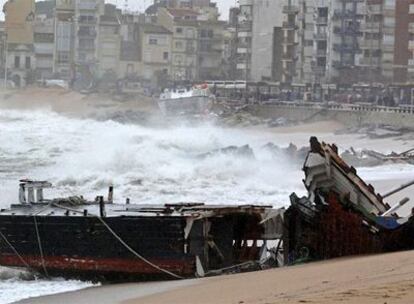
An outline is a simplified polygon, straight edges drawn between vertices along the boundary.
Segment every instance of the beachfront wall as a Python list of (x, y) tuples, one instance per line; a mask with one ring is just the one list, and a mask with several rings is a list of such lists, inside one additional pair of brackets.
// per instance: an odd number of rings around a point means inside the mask
[(345, 108), (340, 106), (320, 107), (314, 107), (291, 105), (286, 104), (282, 105), (253, 105), (249, 107), (257, 116), (265, 118), (278, 118), (282, 117), (290, 120), (308, 122), (334, 120), (342, 123), (348, 126), (353, 126), (357, 127), (367, 124), (384, 124), (394, 126), (400, 128), (414, 128), (414, 114), (411, 109), (397, 108), (391, 108), (369, 107), (365, 108), (357, 105), (351, 105)]

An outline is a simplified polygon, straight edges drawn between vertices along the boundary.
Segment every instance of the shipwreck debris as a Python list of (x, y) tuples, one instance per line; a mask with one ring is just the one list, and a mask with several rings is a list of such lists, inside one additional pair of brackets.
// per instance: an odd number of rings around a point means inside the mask
[(285, 264), (292, 264), (298, 261), (326, 259), (354, 255), (385, 252), (410, 249), (414, 249), (414, 217), (411, 215), (405, 218), (401, 218), (395, 213), (401, 205), (407, 204), (408, 200), (404, 200), (392, 208), (383, 199), (407, 187), (414, 185), (414, 181), (406, 184), (382, 196), (376, 192), (373, 186), (365, 183), (357, 174), (356, 169), (348, 165), (338, 154), (338, 148), (334, 145), (320, 143), (314, 136), (310, 142), (311, 149), (305, 161), (303, 169), (305, 174), (304, 184), (308, 192), (308, 196), (300, 198), (295, 194), (291, 194), (291, 205), (284, 214), (285, 231), (283, 239)]

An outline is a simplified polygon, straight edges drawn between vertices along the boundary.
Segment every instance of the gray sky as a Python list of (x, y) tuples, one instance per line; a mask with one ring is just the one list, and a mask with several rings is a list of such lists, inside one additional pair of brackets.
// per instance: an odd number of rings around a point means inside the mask
[[(221, 14), (223, 19), (227, 19), (228, 17), (228, 11), (230, 7), (235, 5), (236, 1), (237, 0), (216, 0), (219, 6)], [(154, 1), (152, 0), (128, 0), (129, 6), (130, 9), (135, 10), (140, 10), (142, 11)], [(125, 0), (107, 0), (106, 2), (110, 3), (114, 3), (121, 7), (123, 7), (124, 6)], [(1, 11), (0, 15), (1, 19), (4, 19), (3, 12), (2, 14), (2, 10), (4, 3), (8, 0), (0, 0)]]

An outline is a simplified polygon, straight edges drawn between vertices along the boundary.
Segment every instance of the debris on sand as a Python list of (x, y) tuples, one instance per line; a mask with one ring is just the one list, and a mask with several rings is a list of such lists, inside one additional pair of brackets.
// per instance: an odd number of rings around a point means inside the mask
[(396, 126), (386, 125), (381, 124), (379, 125), (367, 125), (355, 127), (350, 127), (336, 132), (336, 134), (359, 134), (367, 137), (371, 139), (376, 139), (393, 138), (401, 136), (413, 132), (413, 130), (405, 128), (395, 127)]
[(355, 167), (372, 167), (377, 166), (384, 165), (388, 163), (401, 163), (414, 164), (414, 148), (400, 153), (393, 152), (389, 154), (384, 154), (373, 150), (369, 150), (365, 149), (361, 151), (355, 151), (352, 147), (341, 154), (341, 157), (348, 163)]

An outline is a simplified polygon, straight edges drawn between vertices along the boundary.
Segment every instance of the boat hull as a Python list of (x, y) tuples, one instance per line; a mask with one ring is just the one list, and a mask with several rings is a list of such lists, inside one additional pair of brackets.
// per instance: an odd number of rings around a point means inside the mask
[[(85, 217), (36, 217), (36, 223), (38, 227), (40, 244), (37, 236), (34, 218), (30, 216), (1, 216), (0, 221), (0, 230), (12, 247), (0, 238), (0, 266), (28, 268), (49, 275), (92, 280), (100, 280), (117, 281), (132, 280), (171, 279), (171, 276), (150, 265), (133, 254), (118, 241), (97, 218)], [(134, 218), (121, 217), (119, 218), (105, 218), (105, 222), (132, 248), (146, 259), (161, 268), (183, 277), (192, 277), (195, 272), (195, 255), (183, 253), (185, 244), (183, 230), (185, 223), (182, 218), (150, 218), (140, 217)]]
[(161, 99), (157, 102), (161, 111), (165, 116), (174, 115), (191, 115), (204, 114), (208, 112), (211, 106), (212, 102), (211, 97), (207, 96), (195, 96), (191, 97), (187, 97), (172, 99)]

